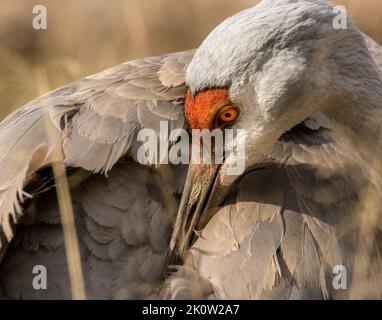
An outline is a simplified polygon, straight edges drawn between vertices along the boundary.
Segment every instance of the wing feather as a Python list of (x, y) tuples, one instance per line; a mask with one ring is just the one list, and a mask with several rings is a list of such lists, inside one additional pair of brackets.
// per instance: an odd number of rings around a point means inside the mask
[[(135, 140), (138, 129), (149, 128), (159, 132), (159, 121), (168, 121), (170, 129), (184, 127), (183, 104), (185, 89), (184, 80), (185, 70), (193, 55), (193, 50), (178, 53), (132, 61), (112, 68), (88, 77), (53, 91), (35, 100), (7, 117), (0, 125), (0, 234), (4, 233), (8, 243), (13, 237), (12, 225), (17, 223), (23, 212), (23, 204), (27, 194), (23, 191), (35, 172), (51, 163), (54, 148), (62, 150), (62, 159), (67, 166), (78, 167), (94, 172), (107, 173), (122, 156), (129, 155), (137, 150), (139, 143)], [(0, 248), (6, 244), (2, 241)]]

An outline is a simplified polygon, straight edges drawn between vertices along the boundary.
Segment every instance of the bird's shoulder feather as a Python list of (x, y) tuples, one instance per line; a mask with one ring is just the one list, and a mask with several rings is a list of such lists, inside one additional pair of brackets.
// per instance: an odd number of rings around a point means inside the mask
[(193, 56), (193, 50), (131, 61), (85, 78), (55, 90), (29, 103), (6, 118), (0, 125), (0, 248), (13, 238), (13, 226), (17, 224), (24, 211), (23, 202), (34, 195), (24, 191), (25, 187), (36, 178), (35, 173), (40, 169), (50, 165), (52, 161), (63, 160), (66, 166), (80, 168), (96, 173), (107, 173), (119, 159), (125, 155), (135, 156), (139, 143), (135, 140), (138, 129), (149, 128), (158, 132), (160, 121), (168, 121), (170, 129), (184, 127), (183, 104), (185, 89), (185, 70)]

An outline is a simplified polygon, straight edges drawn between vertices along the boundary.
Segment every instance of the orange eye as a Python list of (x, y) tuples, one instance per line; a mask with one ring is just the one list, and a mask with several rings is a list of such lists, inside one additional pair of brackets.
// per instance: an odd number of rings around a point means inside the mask
[(238, 117), (238, 110), (234, 107), (230, 106), (225, 109), (223, 109), (220, 113), (218, 118), (220, 122), (225, 123), (227, 123), (235, 121)]

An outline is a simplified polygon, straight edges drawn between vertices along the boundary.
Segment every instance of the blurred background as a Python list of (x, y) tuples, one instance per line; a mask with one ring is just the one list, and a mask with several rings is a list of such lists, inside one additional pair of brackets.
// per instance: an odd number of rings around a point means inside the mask
[[(0, 0), (0, 120), (13, 110), (40, 95), (64, 84), (114, 65), (136, 58), (193, 48), (197, 47), (206, 36), (216, 25), (227, 17), (258, 2), (253, 0), (98, 0)], [(336, 3), (346, 5), (350, 15), (356, 22), (360, 29), (382, 44), (382, 0), (337, 0)], [(48, 16), (48, 30), (33, 30), (32, 25), (33, 14), (31, 9), (36, 5), (46, 5)]]

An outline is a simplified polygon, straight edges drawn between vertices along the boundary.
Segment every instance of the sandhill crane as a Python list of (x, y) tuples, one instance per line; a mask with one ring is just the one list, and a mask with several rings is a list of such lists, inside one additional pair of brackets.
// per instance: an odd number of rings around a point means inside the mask
[[(67, 170), (88, 298), (191, 298), (195, 297), (249, 299), (368, 298), (381, 296), (380, 215), (380, 153), (378, 141), (381, 122), (382, 84), (381, 69), (382, 49), (349, 22), (347, 30), (333, 28), (333, 5), (323, 0), (264, 0), (259, 4), (226, 20), (212, 32), (197, 51), (188, 51), (128, 62), (58, 89), (31, 102), (8, 117), (0, 124), (0, 216), (1, 236), (0, 295), (6, 298), (71, 298), (58, 202), (52, 176), (51, 164), (63, 160)], [(159, 132), (159, 121), (168, 121), (170, 128), (213, 129), (223, 106), (233, 111), (222, 120), (225, 128), (245, 129), (246, 173), (234, 178), (226, 174), (227, 166), (210, 164), (151, 167), (138, 164), (135, 160), (140, 143), (135, 139), (140, 128), (151, 128)], [(49, 273), (47, 290), (35, 290), (32, 286), (32, 270), (35, 265), (45, 265)], [(333, 287), (333, 271), (337, 265), (347, 269), (347, 289)], [(172, 274), (167, 273), (168, 263), (183, 261)], [(172, 217), (174, 206), (178, 213)]]

